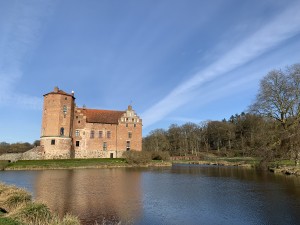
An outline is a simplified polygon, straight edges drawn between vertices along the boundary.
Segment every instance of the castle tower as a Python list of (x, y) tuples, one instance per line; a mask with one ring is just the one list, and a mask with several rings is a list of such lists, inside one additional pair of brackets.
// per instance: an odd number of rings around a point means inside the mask
[(45, 154), (45, 159), (62, 158), (72, 158), (72, 132), (75, 100), (74, 93), (69, 94), (61, 90), (56, 86), (53, 91), (44, 95), (44, 102), (42, 118), (41, 139), (41, 146), (43, 146)]

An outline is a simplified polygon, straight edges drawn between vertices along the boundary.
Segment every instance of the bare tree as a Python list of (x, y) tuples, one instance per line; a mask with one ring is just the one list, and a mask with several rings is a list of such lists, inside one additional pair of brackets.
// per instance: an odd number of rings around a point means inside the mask
[(281, 143), (280, 147), (285, 148), (287, 152), (292, 152), (296, 164), (299, 164), (299, 154), (300, 156), (299, 144), (295, 142), (297, 140), (295, 131), (299, 129), (300, 115), (300, 64), (295, 64), (288, 67), (284, 70), (274, 70), (270, 72), (261, 80), (260, 87), (255, 103), (250, 106), (250, 110), (255, 113), (272, 118), (279, 122), (282, 128), (280, 133), (279, 140)]

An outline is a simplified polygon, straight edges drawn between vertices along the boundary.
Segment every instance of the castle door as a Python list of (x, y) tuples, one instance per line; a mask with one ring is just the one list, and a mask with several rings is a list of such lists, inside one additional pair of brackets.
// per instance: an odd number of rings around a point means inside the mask
[(110, 157), (112, 160), (113, 156), (113, 153), (110, 153)]

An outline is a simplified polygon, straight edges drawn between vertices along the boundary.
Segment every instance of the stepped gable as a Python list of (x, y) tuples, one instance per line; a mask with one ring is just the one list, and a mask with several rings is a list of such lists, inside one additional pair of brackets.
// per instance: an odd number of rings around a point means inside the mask
[(91, 123), (95, 123), (114, 124), (118, 124), (119, 120), (123, 115), (126, 112), (124, 111), (105, 110), (92, 109), (88, 109), (82, 108), (80, 109), (86, 117), (86, 122)]

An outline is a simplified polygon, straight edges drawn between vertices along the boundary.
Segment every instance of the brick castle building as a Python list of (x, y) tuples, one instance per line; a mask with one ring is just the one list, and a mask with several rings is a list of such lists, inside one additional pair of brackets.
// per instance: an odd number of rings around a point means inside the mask
[(105, 110), (82, 108), (78, 108), (75, 103), (74, 93), (69, 94), (55, 87), (53, 91), (44, 95), (44, 102), (42, 119), (41, 140), (41, 146), (43, 149), (45, 159), (61, 158), (116, 158), (121, 157), (124, 151), (134, 150), (141, 151), (142, 147), (142, 121), (129, 104), (125, 111)]

